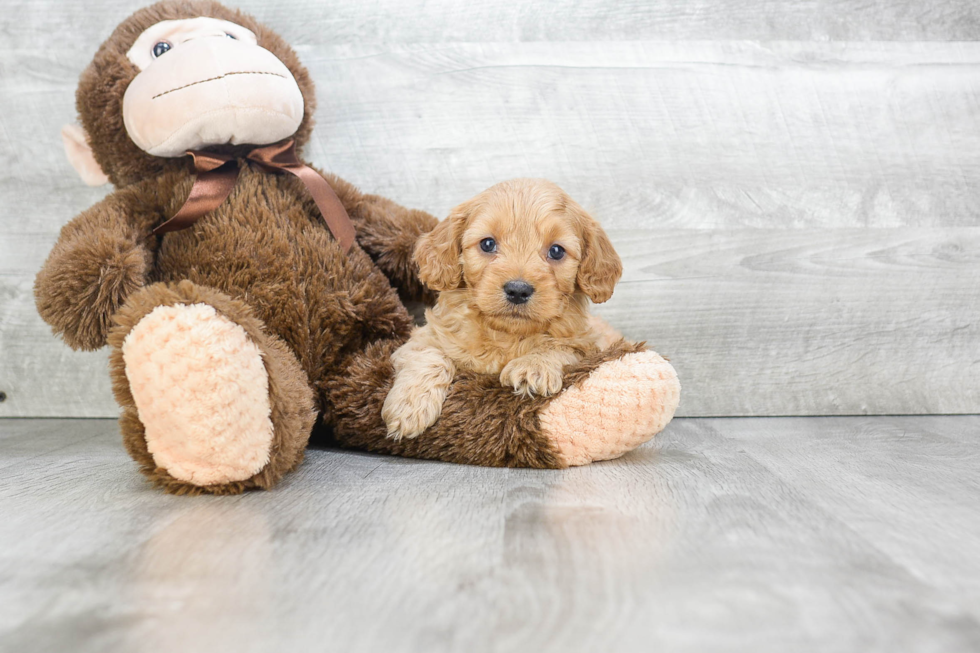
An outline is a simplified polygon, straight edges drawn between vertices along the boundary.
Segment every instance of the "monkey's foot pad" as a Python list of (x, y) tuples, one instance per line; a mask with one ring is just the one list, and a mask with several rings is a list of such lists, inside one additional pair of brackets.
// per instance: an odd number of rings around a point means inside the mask
[(222, 316), (211, 305), (201, 304), (160, 306), (141, 319), (127, 336), (122, 347), (125, 368), (140, 419), (144, 426), (147, 447), (155, 462), (174, 478), (201, 486), (246, 480), (268, 464), (273, 435), (268, 377), (259, 349), (242, 327)]
[(584, 465), (596, 461), (616, 458), (644, 443), (662, 430), (672, 418), (679, 402), (680, 386), (674, 367), (655, 352), (645, 351), (630, 354), (602, 364), (584, 381), (566, 390), (550, 403), (540, 416), (542, 430), (556, 446), (565, 463), (570, 466)]

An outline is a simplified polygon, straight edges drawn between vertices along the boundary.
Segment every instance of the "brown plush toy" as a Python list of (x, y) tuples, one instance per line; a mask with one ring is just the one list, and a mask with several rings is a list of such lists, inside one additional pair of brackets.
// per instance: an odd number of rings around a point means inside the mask
[(291, 48), (277, 35), (248, 16), (213, 2), (168, 0), (140, 10), (119, 25), (81, 77), (76, 99), (82, 125), (63, 131), (69, 159), (88, 183), (113, 182), (117, 191), (67, 224), (35, 283), (39, 314), (75, 349), (93, 350), (109, 344), (115, 395), (122, 408), (120, 423), (125, 445), (147, 476), (170, 492), (225, 494), (270, 487), (298, 465), (316, 423), (344, 447), (478, 465), (560, 468), (618, 456), (655, 435), (671, 419), (680, 392), (673, 369), (659, 355), (624, 341), (565, 370), (564, 392), (549, 398), (521, 398), (494, 377), (460, 373), (450, 390), (440, 420), (414, 440), (390, 440), (380, 412), (393, 377), (389, 357), (407, 338), (413, 324), (402, 300), (428, 299), (411, 257), (417, 240), (438, 223), (429, 214), (404, 208), (383, 197), (363, 194), (336, 176), (315, 173), (292, 154), (309, 139), (314, 111), (314, 86)]

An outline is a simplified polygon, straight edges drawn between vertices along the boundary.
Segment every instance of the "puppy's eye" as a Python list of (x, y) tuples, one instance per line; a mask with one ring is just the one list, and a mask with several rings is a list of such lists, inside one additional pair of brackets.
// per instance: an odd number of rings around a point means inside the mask
[(548, 252), (548, 258), (552, 260), (561, 260), (565, 255), (565, 249), (561, 246), (556, 244), (551, 246)]
[(168, 42), (162, 41), (155, 44), (153, 48), (152, 53), (155, 58), (160, 57), (172, 48), (172, 45)]
[(482, 251), (488, 253), (492, 253), (496, 251), (497, 246), (496, 241), (492, 238), (486, 238), (480, 241), (480, 247)]
[(233, 40), (237, 40), (237, 37), (230, 33), (226, 33), (225, 36)]

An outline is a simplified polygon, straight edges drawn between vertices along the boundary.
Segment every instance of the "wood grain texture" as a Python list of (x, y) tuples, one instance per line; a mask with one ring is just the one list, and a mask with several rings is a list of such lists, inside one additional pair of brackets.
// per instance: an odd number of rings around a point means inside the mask
[(965, 229), (679, 231), (613, 232), (626, 271), (612, 301), (596, 310), (634, 339), (645, 339), (677, 367), (683, 388), (678, 415), (912, 414), (975, 412), (980, 403), (980, 229)]
[[(327, 46), (300, 50), (319, 88), (318, 127), (307, 153), (315, 162), (359, 184), (444, 216), (456, 204), (494, 182), (516, 176), (543, 176), (556, 180), (611, 227), (676, 225), (683, 228), (977, 226), (975, 179), (980, 172), (980, 43), (693, 43), (616, 42), (597, 43), (447, 44), (415, 46)], [(48, 233), (103, 194), (81, 186), (62, 154), (59, 126), (74, 119), (73, 94), (82, 65), (75, 49), (41, 54), (0, 50), (3, 164), (0, 189), (9, 200), (7, 219), (19, 233)]]
[[(980, 228), (906, 229), (883, 230), (612, 230), (610, 234), (623, 259), (625, 274), (610, 302), (595, 309), (632, 339), (644, 340), (674, 363), (684, 388), (678, 415), (914, 414), (975, 412), (980, 404)], [(0, 410), (26, 414), (53, 414), (67, 410), (94, 415), (115, 413), (107, 387), (101, 354), (77, 355), (51, 340), (41, 327), (27, 328), (35, 318), (30, 304), (23, 311), (25, 324), (6, 333), (21, 334), (21, 341), (36, 352), (4, 363), (12, 372), (6, 388), (9, 398)], [(37, 369), (38, 361), (60, 371), (54, 383)], [(104, 392), (105, 402), (90, 401)], [(63, 384), (73, 378), (79, 381), (69, 388)]]
[[(453, 0), (368, 0), (354, 3), (343, 0), (239, 0), (233, 4), (271, 24), (296, 45), (318, 45), (344, 43), (411, 43), (561, 41), (684, 40), (967, 41), (980, 39), (980, 8), (970, 0), (939, 0), (919, 4), (908, 0), (766, 0), (759, 2), (743, 0), (627, 0), (611, 3), (600, 0), (557, 0), (529, 3), (488, 0), (476, 3)], [(140, 0), (105, 0), (96, 6), (77, 0), (7, 0), (0, 26), (5, 42), (16, 48), (29, 49), (63, 43), (64, 33), (85, 41), (101, 41), (122, 18), (148, 3)]]
[(555, 180), (611, 227), (760, 228), (942, 226), (977, 226), (975, 179), (980, 172), (980, 44), (619, 43), (452, 44), (398, 48), (353, 46), (303, 52), (323, 97), (312, 156), (360, 183), (445, 216), (451, 207), (496, 181), (517, 176), (541, 176)]
[[(975, 240), (980, 196), (980, 43), (911, 41), (861, 43), (635, 40), (600, 32), (592, 41), (548, 40), (530, 26), (526, 40), (485, 33), (500, 42), (437, 42), (454, 36), (433, 26), (433, 42), (414, 41), (388, 4), (346, 5), (330, 16), (355, 35), (366, 29), (358, 17), (391, 14), (392, 22), (377, 25), (383, 38), (325, 40), (315, 21), (286, 16), (286, 4), (254, 7), (296, 43), (319, 88), (318, 128), (307, 153), (314, 162), (367, 189), (443, 216), (457, 203), (500, 179), (536, 175), (557, 181), (614, 232), (623, 251), (656, 238), (693, 251), (666, 277), (643, 279), (641, 251), (631, 255), (625, 284), (605, 314), (635, 338), (649, 340), (675, 359), (685, 385), (682, 415), (977, 412), (976, 349), (970, 346), (976, 296), (963, 279), (977, 275), (976, 259), (960, 255), (920, 276), (915, 260), (936, 258), (930, 247)], [(30, 286), (61, 225), (106, 192), (84, 188), (64, 160), (57, 131), (73, 117), (73, 94), (78, 74), (101, 38), (93, 18), (78, 18), (81, 5), (67, 4), (64, 15), (79, 20), (79, 38), (40, 50), (18, 41), (21, 33), (5, 22), (11, 41), (0, 47), (0, 386), (8, 395), (0, 416), (115, 415), (104, 370), (105, 354), (75, 355), (53, 339), (35, 314)], [(845, 17), (875, 11), (902, 33), (911, 24), (970, 26), (975, 5), (950, 3), (895, 14), (877, 3), (808, 4)], [(854, 265), (831, 276), (794, 257), (817, 245), (851, 250)], [(532, 26), (547, 13), (500, 4), (454, 13), (453, 26), (507, 12), (508, 19)], [(925, 239), (922, 250), (909, 243), (906, 258), (880, 273), (873, 243)], [(775, 255), (789, 273), (739, 263)], [(41, 3), (18, 6), (27, 21), (40, 22)], [(876, 286), (881, 276), (906, 284), (879, 294)], [(793, 15), (792, 3), (771, 3), (764, 11)], [(738, 254), (716, 262), (712, 241)], [(417, 30), (437, 14), (435, 5), (420, 12)], [(692, 272), (710, 266), (710, 289)], [(109, 4), (93, 14), (104, 18), (123, 5)], [(626, 4), (641, 25), (645, 9)], [(569, 9), (566, 23), (573, 34), (577, 13)], [(766, 297), (779, 297), (779, 307), (765, 305)]]
[(677, 420), (653, 442), (619, 460), (563, 471), (486, 469), (327, 450), (311, 451), (306, 462), (276, 491), (233, 497), (170, 497), (149, 489), (123, 451), (113, 422), (0, 420), (0, 650), (103, 652), (320, 650), (413, 652), (594, 651), (767, 651), (970, 652), (980, 647), (980, 487), (976, 485), (978, 416), (954, 417), (725, 419)]

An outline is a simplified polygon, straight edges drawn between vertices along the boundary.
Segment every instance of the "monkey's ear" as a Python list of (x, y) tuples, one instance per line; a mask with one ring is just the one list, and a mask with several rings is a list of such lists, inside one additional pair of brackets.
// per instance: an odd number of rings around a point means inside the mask
[(95, 159), (85, 131), (82, 127), (76, 124), (68, 124), (62, 128), (61, 133), (66, 155), (69, 161), (84, 182), (91, 187), (105, 185), (109, 180)]

